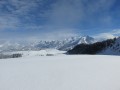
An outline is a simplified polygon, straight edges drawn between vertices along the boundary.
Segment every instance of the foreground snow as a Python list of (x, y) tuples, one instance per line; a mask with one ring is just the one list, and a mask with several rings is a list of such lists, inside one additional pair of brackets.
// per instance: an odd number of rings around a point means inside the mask
[(0, 59), (0, 90), (120, 90), (120, 57), (118, 56), (86, 56), (88, 55), (80, 56), (81, 55), (75, 56), (60, 55), (58, 56), (40, 56), (28, 57), (13, 59)]

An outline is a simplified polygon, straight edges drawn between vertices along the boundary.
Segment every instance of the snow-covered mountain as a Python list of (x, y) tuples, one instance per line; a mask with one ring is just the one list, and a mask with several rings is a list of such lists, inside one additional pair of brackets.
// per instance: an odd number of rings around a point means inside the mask
[(1, 42), (0, 40), (0, 52), (4, 52), (15, 51), (23, 51), (34, 50), (38, 50), (35, 48), (36, 42), (22, 41), (3, 41)]
[(63, 40), (49, 41), (40, 41), (38, 45), (35, 46), (40, 49), (53, 48), (61, 50), (67, 50), (71, 49), (75, 46), (82, 43), (89, 44), (96, 42), (95, 41), (95, 39), (91, 37), (87, 36), (83, 37), (73, 37), (67, 38)]
[(91, 44), (80, 44), (74, 47), (73, 49), (67, 51), (69, 52), (66, 53), (71, 54), (92, 54), (93, 56), (93, 54), (108, 55), (120, 55), (120, 37), (116, 37), (118, 38), (103, 40), (105, 41), (98, 42)]
[[(100, 46), (100, 45), (97, 44), (99, 42), (95, 43), (97, 41), (94, 38), (87, 36), (83, 37), (70, 37), (63, 40), (59, 40), (45, 41), (36, 41), (32, 42), (26, 41), (22, 42), (24, 41), (0, 41), (0, 53), (9, 52), (25, 51), (27, 52), (28, 51), (34, 51), (45, 50), (49, 50), (49, 52), (52, 50), (56, 50), (67, 51), (72, 50), (74, 47), (84, 43), (85, 45), (86, 43), (89, 47), (89, 43), (91, 46), (93, 42), (94, 44), (93, 43), (94, 47), (96, 44), (96, 47)], [(118, 37), (118, 38), (110, 42), (106, 40), (106, 41), (101, 42), (101, 44), (103, 48), (104, 49), (100, 49), (97, 54), (108, 55), (120, 55), (120, 37)], [(84, 49), (85, 50), (83, 46), (81, 49)], [(105, 44), (105, 48), (103, 45)], [(86, 51), (92, 50), (90, 49)], [(95, 49), (95, 48), (91, 47), (94, 49)], [(111, 45), (108, 45), (109, 44)]]
[(78, 36), (74, 37), (70, 37), (63, 40), (57, 40), (45, 41), (41, 41), (41, 40), (36, 42), (36, 41), (31, 42), (27, 41), (0, 41), (0, 52), (7, 51), (23, 51), (34, 50), (49, 49), (55, 49), (64, 50), (68, 50), (79, 44), (84, 43), (88, 44), (93, 43), (95, 42), (94, 38), (87, 36), (83, 37)]
[(100, 54), (109, 55), (120, 55), (120, 37), (118, 37), (115, 41), (115, 43), (104, 50), (101, 51)]

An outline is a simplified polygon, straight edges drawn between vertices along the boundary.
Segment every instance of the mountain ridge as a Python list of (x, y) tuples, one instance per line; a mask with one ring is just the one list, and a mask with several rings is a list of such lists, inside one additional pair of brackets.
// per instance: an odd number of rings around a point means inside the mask
[(71, 54), (86, 54), (97, 55), (95, 54), (102, 55), (120, 55), (120, 37), (117, 38), (104, 40), (105, 41), (98, 42), (91, 44), (80, 44), (74, 47), (73, 49), (67, 51), (69, 52), (66, 53)]
[(27, 50), (25, 51), (32, 50), (36, 50), (47, 49), (51, 48), (61, 50), (67, 50), (71, 49), (75, 46), (81, 43), (83, 43), (90, 44), (95, 42), (95, 39), (89, 36), (83, 36), (85, 37), (80, 36), (77, 36), (73, 37), (66, 38), (63, 40), (55, 40), (47, 41), (43, 40), (45, 41), (41, 40), (36, 42), (26, 42), (28, 41), (24, 42), (9, 42), (11, 41), (3, 42), (3, 40), (0, 44), (0, 49), (1, 53), (3, 51), (23, 51)]

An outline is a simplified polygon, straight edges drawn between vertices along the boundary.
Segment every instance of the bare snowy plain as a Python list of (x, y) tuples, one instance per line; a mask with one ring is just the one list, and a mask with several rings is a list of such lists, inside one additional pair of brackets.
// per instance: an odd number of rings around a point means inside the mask
[(57, 55), (55, 56), (35, 56), (25, 57), (13, 59), (0, 59), (0, 90), (120, 90), (120, 57), (118, 56), (107, 56), (97, 55), (93, 56), (89, 55)]

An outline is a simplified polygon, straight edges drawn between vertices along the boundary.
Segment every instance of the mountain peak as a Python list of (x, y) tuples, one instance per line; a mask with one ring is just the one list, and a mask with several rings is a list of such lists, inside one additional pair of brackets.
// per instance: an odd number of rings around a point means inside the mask
[(11, 51), (26, 50), (36, 50), (47, 49), (51, 48), (53, 49), (68, 50), (79, 44), (83, 43), (88, 44), (94, 43), (94, 38), (93, 38), (89, 36), (83, 36), (85, 37), (77, 36), (72, 37), (74, 36), (66, 38), (63, 40), (50, 40), (52, 41), (41, 40), (37, 42), (31, 42), (27, 41), (29, 42), (26, 41), (25, 43), (19, 42), (15, 42), (7, 41), (2, 43), (1, 41), (0, 46), (0, 50), (3, 51)]

